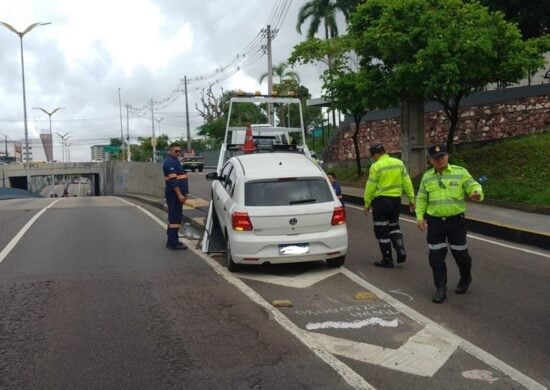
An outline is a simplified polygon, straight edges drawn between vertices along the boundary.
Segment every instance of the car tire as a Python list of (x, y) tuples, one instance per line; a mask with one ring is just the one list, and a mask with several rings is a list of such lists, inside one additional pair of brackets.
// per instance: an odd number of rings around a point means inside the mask
[(229, 272), (233, 272), (237, 271), (241, 269), (241, 265), (234, 262), (231, 255), (231, 251), (230, 242), (227, 236), (226, 241), (226, 266)]
[(201, 172), (203, 172), (203, 168), (199, 168), (199, 172), (203, 173)]
[(342, 257), (339, 257), (331, 259), (327, 259), (326, 262), (329, 267), (335, 267), (333, 268), (341, 267), (345, 262), (345, 256), (340, 256)]
[(192, 172), (195, 172), (195, 168), (192, 168)]

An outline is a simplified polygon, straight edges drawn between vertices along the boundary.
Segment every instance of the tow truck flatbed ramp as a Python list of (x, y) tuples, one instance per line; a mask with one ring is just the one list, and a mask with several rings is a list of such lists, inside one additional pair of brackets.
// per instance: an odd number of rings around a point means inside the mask
[(213, 204), (211, 200), (209, 207), (205, 226), (205, 230), (202, 242), (202, 248), (201, 248), (204, 253), (226, 253), (226, 248), (225, 239), (223, 235), (216, 215), (214, 215)]

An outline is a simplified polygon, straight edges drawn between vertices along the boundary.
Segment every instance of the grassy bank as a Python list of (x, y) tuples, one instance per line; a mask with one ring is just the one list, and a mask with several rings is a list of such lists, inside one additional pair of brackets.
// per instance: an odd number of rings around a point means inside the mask
[(488, 199), (502, 200), (511, 202), (550, 206), (550, 132), (501, 141), (493, 145), (484, 146), (471, 150), (465, 150), (457, 152), (455, 157), (456, 163), (465, 166), (475, 179), (485, 175), (489, 179), (483, 184), (486, 195)]
[[(499, 141), (489, 145), (475, 147), (465, 146), (459, 149), (451, 158), (451, 163), (465, 166), (476, 180), (484, 175), (488, 179), (483, 185), (487, 199), (534, 205), (550, 206), (550, 131), (540, 134)], [(336, 173), (339, 181), (344, 185), (364, 188), (368, 167), (363, 167), (363, 175), (358, 179), (355, 166), (335, 167), (330, 170)], [(420, 178), (415, 178), (414, 182), (416, 189)]]

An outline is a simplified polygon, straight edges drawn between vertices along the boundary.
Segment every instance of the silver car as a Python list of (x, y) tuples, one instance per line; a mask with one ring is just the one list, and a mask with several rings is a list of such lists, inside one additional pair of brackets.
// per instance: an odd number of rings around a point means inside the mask
[(225, 239), (227, 252), (227, 266), (230, 271), (238, 270), (240, 264), (268, 264), (315, 261), (324, 260), (330, 266), (338, 267), (344, 264), (348, 244), (347, 231), (345, 220), (345, 210), (333, 190), (325, 174), (317, 164), (302, 154), (280, 153), (260, 153), (232, 157), (224, 165), (219, 175), (215, 173), (207, 175), (212, 179), (212, 195), (214, 214)]

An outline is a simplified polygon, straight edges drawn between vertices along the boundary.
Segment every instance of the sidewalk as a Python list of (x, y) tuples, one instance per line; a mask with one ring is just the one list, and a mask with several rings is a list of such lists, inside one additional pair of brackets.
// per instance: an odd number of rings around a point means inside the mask
[[(476, 232), (524, 244), (534, 245), (546, 249), (550, 249), (550, 216), (548, 215), (531, 213), (518, 210), (510, 209), (479, 203), (468, 202), (466, 213), (466, 217), (469, 223), (470, 230)], [(342, 186), (342, 191), (345, 201), (359, 206), (363, 206), (363, 189), (359, 188)], [(406, 197), (403, 200), (403, 213), (413, 215), (408, 210)]]

